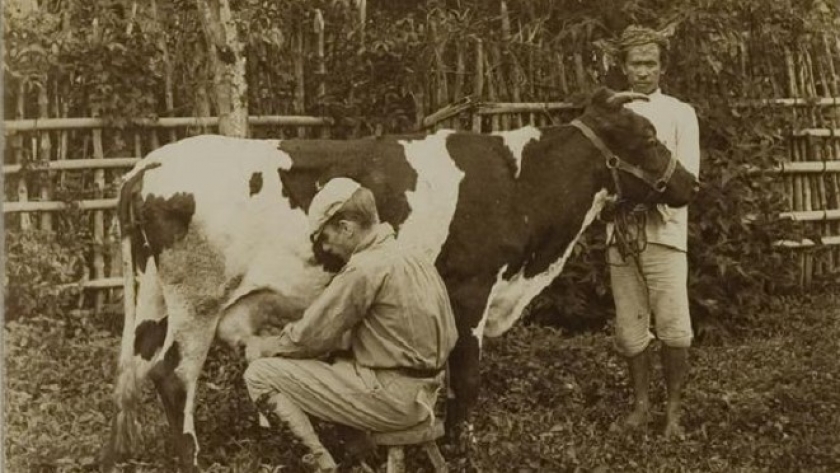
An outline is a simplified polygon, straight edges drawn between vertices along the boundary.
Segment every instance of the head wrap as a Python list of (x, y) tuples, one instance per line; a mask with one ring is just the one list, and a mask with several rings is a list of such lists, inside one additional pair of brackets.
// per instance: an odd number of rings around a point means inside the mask
[(661, 49), (667, 49), (669, 41), (667, 31), (660, 32), (647, 27), (636, 25), (629, 25), (623, 32), (616, 45), (621, 53), (625, 52), (630, 48), (636, 46), (653, 43), (659, 45)]

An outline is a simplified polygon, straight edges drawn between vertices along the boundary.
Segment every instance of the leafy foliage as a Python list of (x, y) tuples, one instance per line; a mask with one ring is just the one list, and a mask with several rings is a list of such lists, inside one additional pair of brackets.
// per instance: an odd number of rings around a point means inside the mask
[[(778, 251), (771, 244), (778, 238), (797, 238), (807, 230), (775, 222), (775, 214), (787, 209), (775, 182), (767, 175), (747, 174), (745, 166), (767, 168), (784, 156), (782, 129), (790, 128), (791, 117), (775, 109), (731, 109), (736, 99), (788, 94), (784, 55), (837, 29), (840, 19), (836, 5), (820, 0), (799, 2), (659, 0), (591, 1), (506, 1), (508, 16), (504, 17), (499, 3), (472, 0), (370, 3), (362, 22), (359, 2), (319, 0), (273, 1), (251, 0), (232, 3), (248, 58), (249, 98), (252, 114), (306, 113), (346, 118), (352, 129), (337, 136), (409, 131), (434, 106), (455, 96), (434, 89), (439, 80), (462, 85), (462, 94), (475, 93), (470, 70), (456, 71), (454, 52), (459, 49), (470, 62), (474, 40), (503, 49), (489, 63), (499, 68), (530, 63), (536, 51), (568, 60), (570, 52), (579, 52), (586, 76), (619, 88), (625, 85), (614, 61), (597, 46), (616, 37), (627, 24), (635, 22), (657, 27), (676, 25), (664, 81), (665, 91), (695, 106), (701, 122), (704, 190), (691, 210), (691, 298), (701, 328), (745, 323), (766, 294), (792, 286), (796, 276), (791, 254)], [(29, 2), (18, 0), (4, 10), (6, 84), (23, 83), (28, 95), (24, 105), (29, 116), (37, 105), (30, 91), (56, 86), (69, 115), (84, 116), (94, 107), (106, 116), (122, 119), (169, 114), (211, 113), (212, 105), (204, 39), (194, 2), (183, 0), (146, 4), (117, 0), (90, 2), (42, 2), (35, 15), (24, 11)], [(602, 226), (590, 230), (559, 279), (531, 309), (533, 319), (584, 327), (601, 326), (612, 312), (603, 253)], [(511, 100), (509, 89), (517, 85), (531, 101), (557, 97), (557, 84), (527, 84), (528, 78), (513, 73), (509, 84), (491, 80), (489, 70), (486, 91), (494, 81), (498, 100)], [(316, 11), (324, 17), (324, 75), (319, 73), (320, 59), (314, 52)], [(174, 90), (174, 109), (168, 109), (163, 88), (168, 82)], [(300, 83), (295, 68), (303, 68), (306, 83)], [(506, 18), (512, 26), (500, 36)], [(297, 102), (301, 87), (306, 101)], [(14, 113), (8, 100), (7, 116)]]
[[(630, 395), (624, 363), (614, 351), (607, 330), (569, 338), (563, 331), (520, 325), (500, 339), (487, 340), (482, 365), (483, 386), (475, 416), (475, 463), (485, 471), (573, 471), (729, 472), (734, 471), (836, 471), (840, 466), (836, 433), (840, 426), (840, 370), (835, 359), (839, 331), (836, 294), (817, 297), (774, 299), (772, 310), (762, 310), (751, 332), (724, 346), (699, 346), (693, 351), (691, 377), (685, 396), (686, 442), (664, 442), (659, 432), (663, 420), (665, 395), (658, 366), (653, 375), (654, 422), (647, 432), (626, 436), (609, 430), (612, 423), (625, 414)], [(119, 341), (117, 334), (88, 321), (80, 331), (69, 331), (66, 323), (49, 318), (32, 316), (5, 324), (6, 375), (4, 413), (5, 471), (94, 471), (114, 408), (110, 399)], [(300, 457), (305, 451), (286, 430), (265, 430), (257, 427), (255, 410), (249, 400), (241, 377), (245, 362), (222, 347), (213, 348), (201, 380), (196, 421), (202, 447), (201, 456), (207, 471), (301, 471)], [(134, 472), (171, 472), (175, 465), (164, 414), (157, 396), (148, 388), (140, 409), (143, 437), (138, 447)], [(318, 425), (323, 442), (341, 459), (341, 440), (334, 426)], [(408, 449), (409, 471), (429, 471), (419, 449)]]
[[(4, 64), (10, 78), (19, 79), (28, 89), (52, 87), (52, 82), (60, 82), (68, 114), (72, 116), (88, 116), (94, 108), (103, 116), (122, 117), (141, 117), (155, 115), (157, 102), (156, 95), (161, 85), (160, 61), (153, 38), (143, 33), (129, 33), (128, 9), (118, 1), (88, 2), (46, 2), (39, 7), (21, 0), (5, 10), (6, 27), (4, 31), (5, 48)], [(26, 104), (28, 116), (35, 115), (30, 109), (36, 102), (30, 101)]]
[[(622, 2), (536, 1), (511, 0), (506, 3), (513, 29), (510, 38), (499, 38), (503, 17), (498, 3), (469, 0), (368, 4), (366, 21), (361, 21), (358, 2), (318, 0), (279, 2), (251, 0), (232, 3), (249, 59), (249, 99), (253, 114), (294, 112), (354, 118), (352, 135), (408, 131), (426, 113), (436, 78), (457, 82), (452, 44), (463, 48), (473, 40), (510, 47), (502, 53), (514, 64), (527, 64), (536, 49), (546, 53), (580, 51), (589, 76), (618, 88), (625, 86), (616, 66), (598, 47), (599, 41), (614, 39), (630, 21), (653, 26), (676, 25), (664, 81), (665, 91), (694, 105), (701, 122), (703, 191), (691, 208), (690, 253), (692, 309), (701, 334), (750, 323), (767, 294), (796, 285), (795, 256), (771, 246), (776, 239), (802, 237), (808, 230), (774, 220), (787, 207), (776, 182), (770, 175), (746, 173), (746, 166), (768, 168), (785, 155), (783, 130), (791, 127), (791, 117), (775, 109), (732, 109), (736, 99), (786, 94), (785, 50), (796, 51), (836, 29), (840, 21), (836, 5), (820, 0), (808, 2), (751, 0), (739, 2), (628, 0)], [(203, 107), (201, 91), (210, 86), (203, 35), (194, 2), (180, 0), (139, 5), (123, 0), (88, 2), (42, 2), (35, 14), (24, 11), (31, 2), (18, 0), (4, 10), (4, 63), (8, 84), (22, 83), (28, 94), (24, 105), (28, 116), (37, 107), (31, 91), (56, 86), (69, 115), (84, 116), (94, 107), (106, 116), (122, 119), (163, 114), (187, 114)], [(612, 314), (601, 224), (592, 227), (559, 278), (529, 309), (530, 320), (581, 329), (601, 327)], [(315, 10), (324, 15), (326, 76), (318, 75), (319, 58), (313, 53)], [(43, 299), (31, 288), (14, 287), (21, 307), (57, 298), (45, 284)], [(37, 281), (64, 281), (48, 263), (27, 268), (40, 271)], [(555, 97), (556, 87), (532, 83), (532, 97)], [(163, 90), (167, 77), (174, 88), (174, 110), (166, 109)], [(18, 251), (32, 251), (10, 239), (11, 260), (20, 261)], [(294, 69), (301, 60), (308, 82), (299, 85)], [(304, 87), (306, 102), (292, 107), (298, 86)], [(463, 94), (472, 92), (471, 80), (464, 80)], [(506, 99), (504, 84), (498, 83), (498, 97)], [(66, 254), (83, 254), (75, 245)], [(71, 146), (72, 158), (77, 156), (79, 146)], [(322, 80), (327, 95), (318, 95)], [(14, 115), (9, 100), (6, 114)]]
[(39, 314), (43, 316), (62, 317), (69, 302), (76, 292), (64, 286), (77, 282), (80, 278), (85, 265), (84, 241), (68, 241), (51, 232), (42, 232), (34, 230), (23, 232), (7, 232), (6, 237), (6, 261), (4, 286), (6, 290), (5, 299), (5, 320), (12, 320), (32, 314)]

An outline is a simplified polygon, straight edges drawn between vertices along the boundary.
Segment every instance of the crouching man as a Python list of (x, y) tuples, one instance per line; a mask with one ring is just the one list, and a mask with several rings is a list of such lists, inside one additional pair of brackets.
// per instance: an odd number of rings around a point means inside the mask
[[(255, 338), (248, 346), (246, 355), (251, 363), (244, 375), (250, 396), (260, 406), (276, 414), (311, 451), (317, 471), (336, 471), (336, 464), (313, 430), (308, 415), (369, 432), (383, 432), (404, 430), (432, 420), (434, 405), (441, 390), (446, 360), (457, 339), (457, 331), (446, 289), (432, 262), (423, 256), (400, 247), (389, 224), (380, 222), (372, 192), (350, 179), (338, 177), (328, 182), (315, 196), (310, 207), (309, 218), (312, 240), (326, 251), (347, 263), (299, 320), (286, 326), (279, 336)], [(324, 360), (325, 356), (344, 350), (348, 356), (329, 362)]]

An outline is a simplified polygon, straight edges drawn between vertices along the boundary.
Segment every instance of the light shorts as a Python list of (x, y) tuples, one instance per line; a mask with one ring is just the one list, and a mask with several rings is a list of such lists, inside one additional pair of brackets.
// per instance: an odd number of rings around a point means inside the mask
[[(689, 309), (687, 286), (688, 266), (686, 253), (667, 246), (650, 243), (639, 256), (644, 278), (641, 277), (635, 260), (629, 256), (625, 262), (616, 248), (612, 245), (608, 251), (611, 286), (616, 309), (616, 347), (623, 356), (632, 357), (644, 351), (653, 339), (658, 338), (668, 347), (685, 348), (690, 347), (693, 337)], [(655, 323), (656, 338), (651, 330), (651, 314)]]

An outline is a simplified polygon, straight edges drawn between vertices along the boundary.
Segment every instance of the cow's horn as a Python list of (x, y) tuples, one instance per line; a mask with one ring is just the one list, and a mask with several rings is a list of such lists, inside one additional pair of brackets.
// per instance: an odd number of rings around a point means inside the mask
[(606, 104), (613, 106), (620, 106), (635, 100), (641, 100), (648, 101), (649, 97), (645, 94), (640, 93), (631, 91), (624, 91), (622, 92), (617, 92), (607, 99)]

